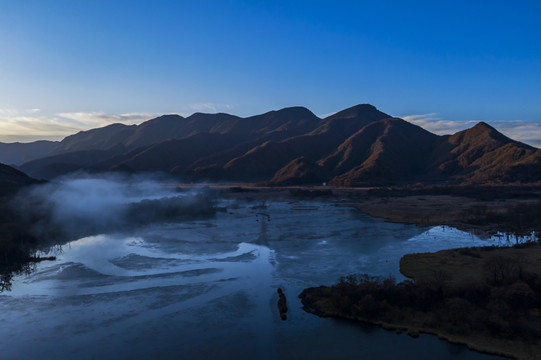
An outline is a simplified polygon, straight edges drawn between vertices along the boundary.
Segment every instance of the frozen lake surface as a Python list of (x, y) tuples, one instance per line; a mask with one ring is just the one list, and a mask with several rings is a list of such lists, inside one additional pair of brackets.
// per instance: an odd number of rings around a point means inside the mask
[[(445, 227), (424, 228), (408, 225), (387, 223), (361, 214), (356, 210), (326, 202), (267, 202), (265, 207), (257, 207), (255, 203), (226, 201), (223, 205), (228, 209), (212, 218), (151, 226), (128, 233), (109, 233), (78, 239), (63, 246), (55, 262), (41, 262), (33, 274), (14, 277), (12, 291), (0, 293), (0, 345), (3, 359), (237, 359), (242, 358), (265, 359), (489, 359), (494, 357), (470, 351), (464, 346), (452, 345), (426, 334), (416, 339), (383, 330), (377, 327), (318, 317), (304, 312), (297, 296), (305, 287), (334, 284), (342, 275), (357, 273), (385, 276), (390, 275), (402, 281), (398, 266), (400, 257), (405, 254), (468, 246), (489, 245), (497, 242), (493, 239), (481, 239), (468, 233)], [(286, 322), (280, 319), (277, 307), (277, 287), (284, 289), (289, 309)]]

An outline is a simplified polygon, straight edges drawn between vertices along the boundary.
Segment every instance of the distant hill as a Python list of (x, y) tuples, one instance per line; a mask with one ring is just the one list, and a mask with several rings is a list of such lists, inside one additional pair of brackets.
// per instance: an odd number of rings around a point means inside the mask
[(46, 156), (54, 150), (59, 142), (47, 141), (42, 140), (29, 143), (0, 143), (0, 163), (18, 165)]
[(93, 164), (106, 160), (117, 154), (117, 152), (113, 150), (82, 150), (78, 151), (68, 152), (57, 155), (48, 156), (28, 162), (20, 166), (19, 169), (37, 179), (50, 179), (73, 172), (81, 170), (87, 170), (91, 168)]
[[(51, 156), (21, 165), (22, 170), (39, 178), (50, 178), (61, 175), (70, 169), (84, 169), (92, 171), (117, 171), (121, 169), (126, 171), (157, 170), (192, 176), (202, 169), (225, 164), (233, 158), (242, 154), (264, 141), (279, 140), (303, 134), (311, 130), (319, 123), (320, 119), (307, 109), (302, 107), (293, 107), (246, 118), (242, 118), (227, 114), (208, 114), (196, 113), (186, 118), (176, 115), (164, 115), (137, 125), (128, 126), (120, 124), (114, 124), (105, 127), (77, 133), (62, 140), (54, 150)], [(89, 151), (102, 155), (109, 153), (105, 158), (97, 156), (93, 159), (89, 159)], [(208, 146), (215, 148), (213, 152), (197, 151), (196, 148), (202, 149)], [(192, 149), (201, 156), (195, 158), (189, 153)], [(187, 157), (192, 159), (191, 164), (186, 164)], [(204, 158), (210, 158), (205, 163)], [(57, 174), (52, 170), (58, 169)], [(205, 144), (210, 141), (215, 143)]]
[[(513, 140), (505, 136), (484, 122), (480, 122), (473, 127), (459, 132), (451, 136), (445, 136), (441, 142), (439, 148), (435, 150), (434, 165), (445, 175), (450, 176), (459, 181), (481, 183), (495, 181), (507, 182), (512, 181), (522, 181), (519, 179), (511, 180), (515, 177), (513, 168), (529, 160), (539, 150), (531, 146)], [(541, 180), (538, 176), (529, 180), (522, 178), (528, 182)]]
[(37, 182), (20, 171), (13, 168), (4, 164), (0, 164), (0, 196), (9, 195), (13, 194), (23, 186), (30, 185)]
[(67, 137), (62, 140), (54, 150), (52, 154), (59, 154), (69, 152), (92, 150), (105, 150), (118, 149), (118, 151), (123, 151), (126, 147), (125, 145), (126, 139), (130, 138), (137, 129), (136, 125), (129, 126), (121, 124), (112, 124), (101, 128), (97, 128), (86, 131), (81, 131), (78, 133)]
[(480, 123), (471, 128), (452, 135), (438, 136), (401, 119), (392, 117), (368, 104), (360, 104), (321, 119), (304, 107), (293, 107), (245, 118), (221, 113), (213, 114), (196, 113), (188, 117), (166, 115), (132, 126), (117, 124), (81, 132), (65, 138), (40, 158), (22, 164), (19, 168), (35, 178), (51, 178), (78, 170), (97, 172), (119, 171), (124, 172), (157, 171), (169, 173), (182, 180), (195, 181), (207, 180), (222, 181), (264, 182), (275, 185), (319, 184), (325, 182), (337, 186), (370, 186), (415, 183), (533, 183), (541, 180), (541, 150), (508, 138), (486, 123)]
[(290, 136), (304, 133), (312, 128), (314, 123), (320, 120), (306, 108), (298, 107), (293, 107), (246, 118), (242, 118), (232, 115), (221, 113), (212, 114), (196, 113), (186, 118), (178, 115), (164, 115), (147, 121), (139, 125), (132, 125), (114, 124), (104, 127), (80, 132), (74, 135), (69, 136), (62, 140), (54, 152), (58, 154), (70, 151), (124, 149), (129, 150), (173, 139), (181, 139), (204, 133), (220, 134), (224, 135), (235, 134), (246, 136), (257, 136), (274, 134), (279, 138), (281, 133)]

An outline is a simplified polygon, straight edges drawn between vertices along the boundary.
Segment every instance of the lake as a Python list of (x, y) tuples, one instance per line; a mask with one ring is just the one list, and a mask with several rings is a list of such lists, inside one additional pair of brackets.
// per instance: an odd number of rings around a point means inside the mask
[[(452, 345), (433, 336), (423, 334), (416, 339), (372, 326), (331, 319), (322, 319), (304, 312), (297, 296), (305, 287), (334, 284), (342, 275), (360, 273), (404, 279), (399, 272), (399, 258), (406, 253), (435, 251), (448, 248), (498, 244), (495, 238), (483, 238), (448, 227), (423, 227), (389, 223), (361, 214), (357, 210), (331, 202), (309, 201), (277, 201), (257, 202), (221, 200), (219, 204), (228, 210), (206, 218), (154, 225), (75, 239), (55, 251), (58, 260), (39, 263), (35, 272), (14, 277), (12, 291), (0, 294), (0, 339), (2, 359), (231, 359), (246, 358), (269, 359), (398, 359), (490, 359), (495, 357), (470, 351), (464, 346)], [(286, 322), (279, 318), (277, 287), (284, 289), (289, 309)]]

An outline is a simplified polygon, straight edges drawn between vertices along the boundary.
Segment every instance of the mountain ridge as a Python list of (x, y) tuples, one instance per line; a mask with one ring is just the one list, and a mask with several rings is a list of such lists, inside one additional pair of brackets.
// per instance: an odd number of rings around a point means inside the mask
[(209, 114), (195, 113), (187, 117), (171, 114), (161, 116), (136, 125), (115, 124), (74, 134), (61, 141), (52, 155), (22, 164), (19, 168), (34, 177), (52, 178), (77, 170), (96, 172), (123, 171), (161, 171), (189, 181), (225, 181), (264, 182), (272, 185), (328, 183), (337, 186), (370, 186), (411, 183), (483, 183), (538, 182), (541, 171), (541, 150), (508, 138), (484, 122), (452, 135), (439, 136), (399, 118), (394, 118), (369, 104), (358, 104), (321, 119), (304, 107), (290, 107), (244, 118), (224, 113)]

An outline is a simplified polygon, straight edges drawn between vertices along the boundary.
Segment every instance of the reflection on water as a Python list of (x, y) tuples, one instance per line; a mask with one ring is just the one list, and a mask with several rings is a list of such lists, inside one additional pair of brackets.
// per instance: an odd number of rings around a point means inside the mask
[[(321, 319), (302, 311), (297, 295), (306, 287), (334, 283), (342, 274), (363, 273), (401, 278), (397, 263), (404, 253), (432, 251), (452, 247), (493, 244), (496, 240), (485, 240), (451, 228), (435, 227), (430, 229), (384, 222), (360, 214), (353, 210), (326, 203), (304, 202), (272, 202), (263, 207), (250, 204), (228, 204), (228, 210), (211, 219), (174, 223), (137, 230), (136, 234), (105, 234), (83, 238), (64, 246), (56, 262), (38, 263), (36, 272), (15, 277), (11, 292), (0, 294), (0, 341), (3, 351), (2, 358), (109, 358), (236, 359), (242, 357), (269, 359), (328, 358), (424, 358), (465, 359), (492, 358), (438, 340), (432, 336), (423, 335), (415, 340), (370, 326), (329, 319)], [(280, 320), (277, 305), (277, 287), (284, 289), (289, 309), (287, 322)]]

